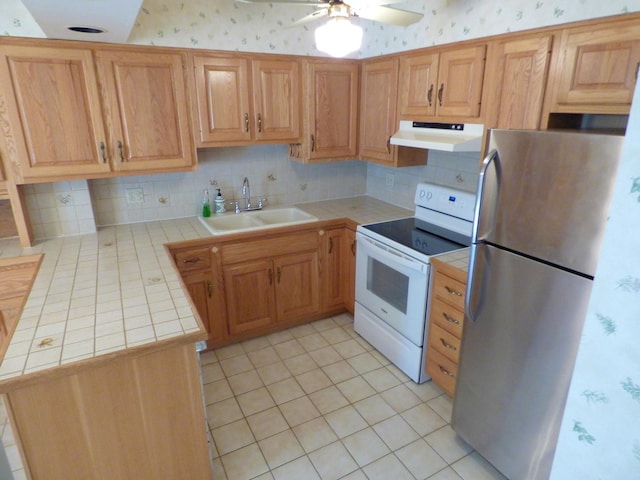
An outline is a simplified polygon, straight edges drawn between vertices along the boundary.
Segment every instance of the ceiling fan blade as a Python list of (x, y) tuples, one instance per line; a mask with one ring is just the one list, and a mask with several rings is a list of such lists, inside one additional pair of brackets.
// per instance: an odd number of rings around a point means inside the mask
[(355, 15), (365, 19), (401, 26), (405, 26), (410, 25), (419, 21), (423, 18), (423, 14), (422, 14), (395, 9), (382, 6), (372, 6), (353, 11)]
[(360, 9), (364, 9), (370, 7), (382, 5), (386, 5), (406, 2), (406, 0), (343, 0), (344, 3), (348, 5), (352, 8), (356, 10)]
[(270, 4), (280, 4), (295, 5), (309, 7), (324, 7), (329, 5), (329, 1), (317, 0), (234, 0), (237, 2), (241, 3), (261, 5)]
[(324, 17), (328, 15), (328, 8), (323, 8), (316, 11), (292, 23), (289, 27), (293, 27), (297, 26), (316, 20), (316, 19)]

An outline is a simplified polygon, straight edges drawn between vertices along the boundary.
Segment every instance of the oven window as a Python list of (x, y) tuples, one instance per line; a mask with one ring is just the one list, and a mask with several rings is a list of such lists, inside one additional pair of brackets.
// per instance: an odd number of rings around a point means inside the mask
[(367, 290), (369, 291), (404, 314), (407, 314), (407, 307), (409, 288), (409, 277), (372, 257), (368, 257), (367, 280)]

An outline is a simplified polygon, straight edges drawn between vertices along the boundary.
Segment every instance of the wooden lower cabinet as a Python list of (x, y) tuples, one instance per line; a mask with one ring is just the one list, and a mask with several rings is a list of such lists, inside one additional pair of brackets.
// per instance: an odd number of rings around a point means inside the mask
[(345, 286), (348, 281), (348, 250), (346, 233), (344, 228), (326, 229), (323, 239), (322, 249), (323, 251), (322, 279), (323, 283), (323, 307), (327, 310), (344, 306), (346, 298), (346, 290)]
[(226, 337), (225, 316), (218, 302), (216, 302), (220, 295), (218, 283), (213, 272), (209, 270), (194, 272), (185, 274), (182, 278), (189, 295), (193, 302), (209, 335), (208, 341), (212, 343), (222, 341)]
[(432, 283), (430, 306), (426, 372), (432, 377), (432, 381), (450, 396), (454, 397), (456, 382), (461, 340), (464, 318), (464, 297), (466, 286), (466, 272), (453, 267), (436, 259), (431, 262), (434, 272)]

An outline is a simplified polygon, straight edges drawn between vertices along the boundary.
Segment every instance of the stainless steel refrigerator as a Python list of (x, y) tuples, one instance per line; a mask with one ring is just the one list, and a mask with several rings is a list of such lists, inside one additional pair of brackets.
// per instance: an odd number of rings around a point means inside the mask
[(541, 131), (491, 130), (489, 151), (480, 172), (466, 301), (465, 321), (452, 422), (455, 431), (503, 474), (513, 480), (548, 479), (585, 316), (609, 207), (623, 137), (614, 135)]

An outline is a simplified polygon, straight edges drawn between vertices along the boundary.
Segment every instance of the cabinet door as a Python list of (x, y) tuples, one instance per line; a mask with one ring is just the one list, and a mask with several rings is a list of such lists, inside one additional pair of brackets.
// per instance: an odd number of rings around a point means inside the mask
[[(560, 48), (563, 57), (561, 63), (557, 93), (557, 105), (577, 105), (610, 106), (612, 113), (618, 113), (614, 107), (624, 107), (620, 113), (628, 112), (636, 80), (636, 74), (640, 60), (640, 25), (627, 24), (612, 26), (608, 28), (580, 28), (563, 32)], [(598, 109), (594, 107), (593, 111), (597, 113)]]
[(324, 310), (330, 310), (344, 306), (346, 297), (346, 285), (348, 282), (348, 257), (347, 238), (344, 228), (326, 230), (323, 238), (322, 249), (322, 276), (323, 306)]
[(181, 53), (167, 53), (146, 51), (137, 52), (114, 50), (99, 50), (97, 54), (100, 75), (104, 85), (105, 104), (109, 106), (108, 113), (111, 135), (109, 147), (113, 161), (113, 169), (120, 171), (157, 171), (188, 170), (196, 164), (196, 155), (189, 114), (189, 98), (186, 91), (186, 55)]
[(211, 324), (211, 316), (212, 304), (211, 300), (213, 296), (214, 283), (213, 274), (209, 271), (203, 271), (201, 272), (196, 272), (183, 275), (183, 281), (203, 323), (210, 334), (212, 333)]
[(299, 143), (301, 135), (300, 120), (301, 91), (300, 86), (301, 80), (300, 63), (296, 61), (260, 60), (254, 60), (252, 63), (253, 77), (254, 109), (256, 126), (255, 131), (255, 139), (260, 140)]
[(439, 55), (435, 53), (410, 56), (403, 56), (400, 60), (400, 81), (399, 104), (399, 116), (404, 117), (413, 118), (426, 115), (435, 115), (436, 103), (437, 76), (439, 59)]
[(345, 305), (348, 311), (354, 314), (355, 294), (356, 259), (356, 250), (357, 246), (356, 239), (356, 232), (349, 228), (345, 228), (345, 243), (348, 250), (346, 255), (347, 269), (346, 277), (343, 282), (344, 283), (345, 297)]
[(324, 159), (340, 157), (355, 158), (357, 151), (358, 75), (358, 65), (351, 63), (333, 63), (329, 62), (319, 63), (310, 62), (309, 69), (308, 87), (309, 93), (308, 99), (310, 103), (308, 117), (310, 128), (310, 138), (304, 140), (310, 143), (309, 159)]
[(276, 275), (276, 292), (277, 316), (278, 321), (288, 321), (303, 318), (320, 312), (320, 299), (319, 290), (320, 284), (318, 266), (318, 255), (316, 251), (311, 253), (290, 255), (274, 260)]
[(552, 42), (552, 35), (547, 35), (497, 42), (495, 55), (496, 61), (492, 69), (493, 78), (491, 84), (493, 98), (489, 108), (495, 109), (495, 122), (489, 126), (505, 129), (539, 129)]
[(199, 130), (199, 145), (221, 143), (227, 145), (234, 142), (247, 142), (251, 140), (251, 128), (254, 123), (253, 116), (250, 106), (249, 81), (249, 60), (242, 58), (235, 58), (195, 55), (193, 59), (195, 74)]
[(275, 278), (275, 273), (272, 261), (268, 260), (263, 260), (244, 263), (224, 268), (224, 277), (227, 305), (228, 323), (230, 335), (239, 334), (260, 327), (275, 323), (276, 318), (274, 284)]
[(360, 154), (364, 159), (374, 161), (381, 164), (394, 165), (394, 158), (395, 146), (390, 145), (390, 138), (397, 128), (396, 113), (398, 74), (398, 59), (390, 59), (389, 60), (365, 61), (362, 66), (360, 128)]
[(19, 183), (29, 179), (64, 176), (68, 178), (93, 175), (108, 172), (110, 168), (102, 148), (106, 148), (107, 139), (104, 125), (92, 52), (85, 49), (74, 49), (5, 45), (0, 48), (3, 62), (0, 66), (0, 95), (4, 107), (0, 113), (0, 117), (5, 125), (4, 132), (7, 144), (13, 147), (4, 162), (14, 162), (23, 179), (15, 179)]
[(444, 116), (478, 117), (480, 113), (486, 49), (486, 44), (474, 47), (441, 52), (439, 65), (437, 95), (437, 115)]

